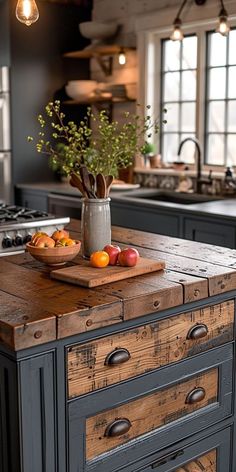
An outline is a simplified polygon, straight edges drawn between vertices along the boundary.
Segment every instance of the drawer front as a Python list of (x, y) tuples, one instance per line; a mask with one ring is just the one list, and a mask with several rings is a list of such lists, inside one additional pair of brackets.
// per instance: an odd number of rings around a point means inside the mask
[(169, 388), (160, 390), (156, 393), (147, 395), (136, 400), (121, 406), (91, 417), (86, 420), (86, 456), (87, 460), (91, 460), (102, 454), (158, 428), (172, 422), (206, 406), (217, 402), (218, 398), (218, 369), (212, 369), (208, 371), (196, 376), (189, 380), (175, 385)]
[(178, 469), (176, 469), (176, 472), (216, 472), (216, 466), (217, 468), (216, 459), (216, 450), (214, 450), (205, 455), (206, 456), (199, 457), (195, 460), (189, 464), (187, 464), (182, 467), (178, 467)]
[(136, 376), (194, 355), (225, 343), (233, 339), (234, 311), (234, 301), (228, 301), (212, 306), (174, 316), (120, 333), (95, 340), (85, 344), (80, 344), (68, 348), (68, 361), (67, 365), (68, 385), (68, 398), (76, 397)]
[(205, 455), (182, 467), (178, 468), (175, 472), (217, 472), (217, 461), (216, 450), (214, 450)]

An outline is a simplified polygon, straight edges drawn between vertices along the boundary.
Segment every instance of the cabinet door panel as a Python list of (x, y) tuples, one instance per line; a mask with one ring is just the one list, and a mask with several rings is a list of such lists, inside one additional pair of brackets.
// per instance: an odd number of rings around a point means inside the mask
[(52, 352), (47, 354), (30, 359), (22, 361), (20, 365), (21, 411), (20, 410), (22, 437), (22, 456), (23, 466), (22, 471), (27, 472), (57, 472), (56, 457), (56, 413), (54, 375), (54, 355)]
[(235, 230), (233, 226), (221, 224), (216, 223), (198, 219), (186, 218), (184, 225), (184, 237), (191, 240), (221, 246), (233, 248), (235, 247)]
[(123, 226), (129, 228), (147, 231), (160, 234), (178, 237), (179, 235), (179, 219), (178, 215), (167, 211), (161, 211), (161, 212), (156, 209), (153, 210), (149, 208), (140, 206), (140, 207), (124, 205), (126, 204), (122, 203), (121, 205), (112, 202), (111, 208), (112, 222), (113, 225)]

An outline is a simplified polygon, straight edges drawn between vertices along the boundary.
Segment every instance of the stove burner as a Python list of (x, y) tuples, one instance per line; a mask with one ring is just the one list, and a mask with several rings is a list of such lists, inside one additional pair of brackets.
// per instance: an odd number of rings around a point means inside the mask
[(2, 223), (19, 222), (19, 223), (25, 221), (49, 218), (49, 215), (45, 212), (37, 210), (33, 210), (28, 208), (24, 208), (19, 206), (12, 205), (12, 206), (8, 205), (0, 204), (0, 224)]

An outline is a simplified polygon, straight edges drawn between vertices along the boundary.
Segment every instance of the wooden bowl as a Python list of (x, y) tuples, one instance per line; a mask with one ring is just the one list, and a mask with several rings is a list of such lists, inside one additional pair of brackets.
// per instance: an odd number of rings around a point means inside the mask
[(79, 252), (81, 247), (81, 242), (76, 240), (76, 244), (72, 246), (61, 246), (50, 248), (41, 248), (34, 246), (29, 242), (26, 245), (26, 250), (30, 253), (32, 257), (41, 262), (51, 266), (58, 266), (63, 265), (68, 262), (74, 259)]

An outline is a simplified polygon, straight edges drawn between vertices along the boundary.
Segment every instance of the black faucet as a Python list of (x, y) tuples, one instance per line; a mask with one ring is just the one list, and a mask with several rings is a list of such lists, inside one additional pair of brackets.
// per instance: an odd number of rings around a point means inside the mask
[(197, 150), (197, 175), (196, 184), (197, 182), (196, 189), (197, 193), (201, 193), (201, 185), (203, 182), (201, 177), (202, 173), (202, 157), (201, 145), (198, 139), (196, 138), (188, 137), (181, 141), (181, 142), (178, 149), (178, 156), (180, 156), (183, 145), (188, 141), (191, 141), (195, 143)]

